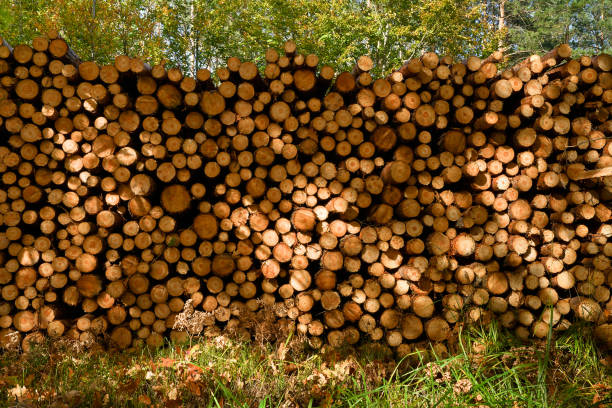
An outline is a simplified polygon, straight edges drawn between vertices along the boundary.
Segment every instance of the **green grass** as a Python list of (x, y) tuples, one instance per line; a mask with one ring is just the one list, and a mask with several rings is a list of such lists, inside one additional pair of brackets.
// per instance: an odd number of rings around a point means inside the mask
[(439, 356), (425, 347), (397, 361), (387, 348), (373, 343), (339, 350), (325, 349), (320, 352), (310, 350), (300, 341), (293, 339), (274, 345), (253, 344), (224, 337), (213, 339), (192, 339), (189, 345), (170, 345), (156, 350), (144, 348), (131, 352), (108, 352), (99, 347), (88, 350), (76, 350), (73, 345), (55, 342), (41, 345), (26, 353), (5, 353), (0, 360), (0, 406), (99, 406), (120, 407), (151, 406), (258, 407), (327, 406), (352, 407), (612, 407), (612, 372), (601, 362), (603, 357), (590, 338), (588, 327), (578, 326), (557, 337), (550, 335), (547, 341), (525, 345), (495, 325), (468, 329), (460, 334), (450, 356)]

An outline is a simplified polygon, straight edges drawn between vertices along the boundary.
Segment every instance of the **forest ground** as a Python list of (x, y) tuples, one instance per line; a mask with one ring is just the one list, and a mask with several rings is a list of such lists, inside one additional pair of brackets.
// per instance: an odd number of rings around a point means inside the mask
[(564, 333), (526, 345), (493, 323), (486, 327), (476, 327), (460, 332), (452, 354), (438, 357), (432, 351), (416, 352), (398, 361), (386, 347), (370, 343), (338, 350), (311, 351), (303, 340), (291, 337), (273, 343), (238, 340), (227, 336), (212, 338), (193, 338), (185, 345), (170, 344), (155, 350), (144, 347), (130, 352), (110, 352), (99, 345), (84, 349), (75, 343), (56, 341), (37, 346), (27, 352), (5, 352), (0, 359), (0, 406), (5, 407), (90, 407), (181, 407), (185, 406), (228, 407), (304, 407), (327, 406), (366, 407), (560, 407), (612, 407), (612, 359), (596, 346), (591, 339), (588, 326), (577, 326)]

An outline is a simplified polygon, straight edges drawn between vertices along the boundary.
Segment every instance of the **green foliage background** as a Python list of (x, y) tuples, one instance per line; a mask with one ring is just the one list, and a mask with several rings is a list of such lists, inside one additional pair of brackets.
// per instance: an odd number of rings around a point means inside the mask
[[(270, 47), (280, 48), (287, 39), (295, 39), (302, 53), (316, 53), (324, 64), (330, 64), (338, 70), (349, 70), (358, 56), (368, 54), (375, 60), (375, 73), (388, 72), (405, 60), (429, 50), (458, 57), (469, 55), (485, 56), (501, 47), (507, 48), (511, 62), (534, 52), (543, 52), (562, 42), (569, 42), (578, 53), (592, 54), (611, 51), (612, 17), (612, 0), (53, 0), (0, 0), (0, 35), (12, 44), (25, 43), (51, 28), (56, 28), (83, 60), (94, 60), (102, 64), (111, 63), (116, 55), (140, 56), (155, 64), (164, 58), (170, 64), (193, 74), (199, 68), (216, 69), (230, 56), (262, 63), (265, 50)], [(505, 12), (504, 25), (499, 20), (501, 7)]]

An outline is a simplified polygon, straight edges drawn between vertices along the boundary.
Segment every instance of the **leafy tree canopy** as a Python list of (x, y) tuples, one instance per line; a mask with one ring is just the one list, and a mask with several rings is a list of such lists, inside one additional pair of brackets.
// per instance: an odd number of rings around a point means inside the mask
[(328, 64), (339, 70), (349, 70), (358, 56), (368, 54), (375, 60), (375, 73), (388, 72), (410, 58), (430, 50), (460, 58), (470, 55), (485, 56), (501, 46), (508, 47), (511, 59), (518, 59), (535, 52), (543, 52), (562, 42), (569, 42), (578, 53), (610, 52), (612, 27), (610, 0), (53, 0), (0, 0), (0, 34), (10, 43), (29, 43), (34, 36), (46, 33), (51, 28), (57, 29), (82, 59), (108, 64), (119, 54), (142, 57), (154, 64), (166, 59), (169, 65), (177, 66), (192, 74), (199, 68), (213, 69), (222, 65), (230, 55), (262, 63), (265, 50), (270, 47), (280, 48), (287, 39), (294, 39), (303, 53), (316, 53), (324, 64)]

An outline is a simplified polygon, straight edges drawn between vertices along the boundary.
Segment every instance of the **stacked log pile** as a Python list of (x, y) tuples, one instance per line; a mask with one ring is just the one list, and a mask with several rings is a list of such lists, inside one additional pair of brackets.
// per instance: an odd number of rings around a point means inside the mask
[(111, 66), (81, 61), (55, 31), (26, 45), (0, 45), (0, 339), (6, 347), (42, 338), (65, 336), (85, 341), (107, 334), (120, 349), (140, 344), (161, 345), (165, 336), (181, 340), (188, 334), (175, 328), (176, 317), (186, 305), (203, 317), (199, 325), (209, 334), (226, 327), (247, 333), (246, 322), (262, 310), (272, 311), (280, 323), (308, 336), (312, 346), (353, 344), (363, 339), (382, 340), (403, 355), (429, 340), (441, 349), (461, 324), (495, 319), (523, 338), (547, 336), (549, 325), (561, 331), (580, 319), (597, 323), (600, 337), (610, 336), (612, 271), (611, 258), (612, 134), (612, 58), (608, 55), (572, 59), (570, 47), (563, 44), (544, 56), (535, 55), (516, 66), (498, 71), (501, 54), (459, 61), (427, 52), (382, 79), (371, 76), (372, 59), (361, 56), (352, 72), (335, 73), (330, 66), (321, 66), (316, 55), (302, 55), (290, 40), (281, 54), (270, 49), (262, 73), (255, 64), (231, 58), (213, 73), (201, 69), (193, 79), (179, 70), (120, 55)]

